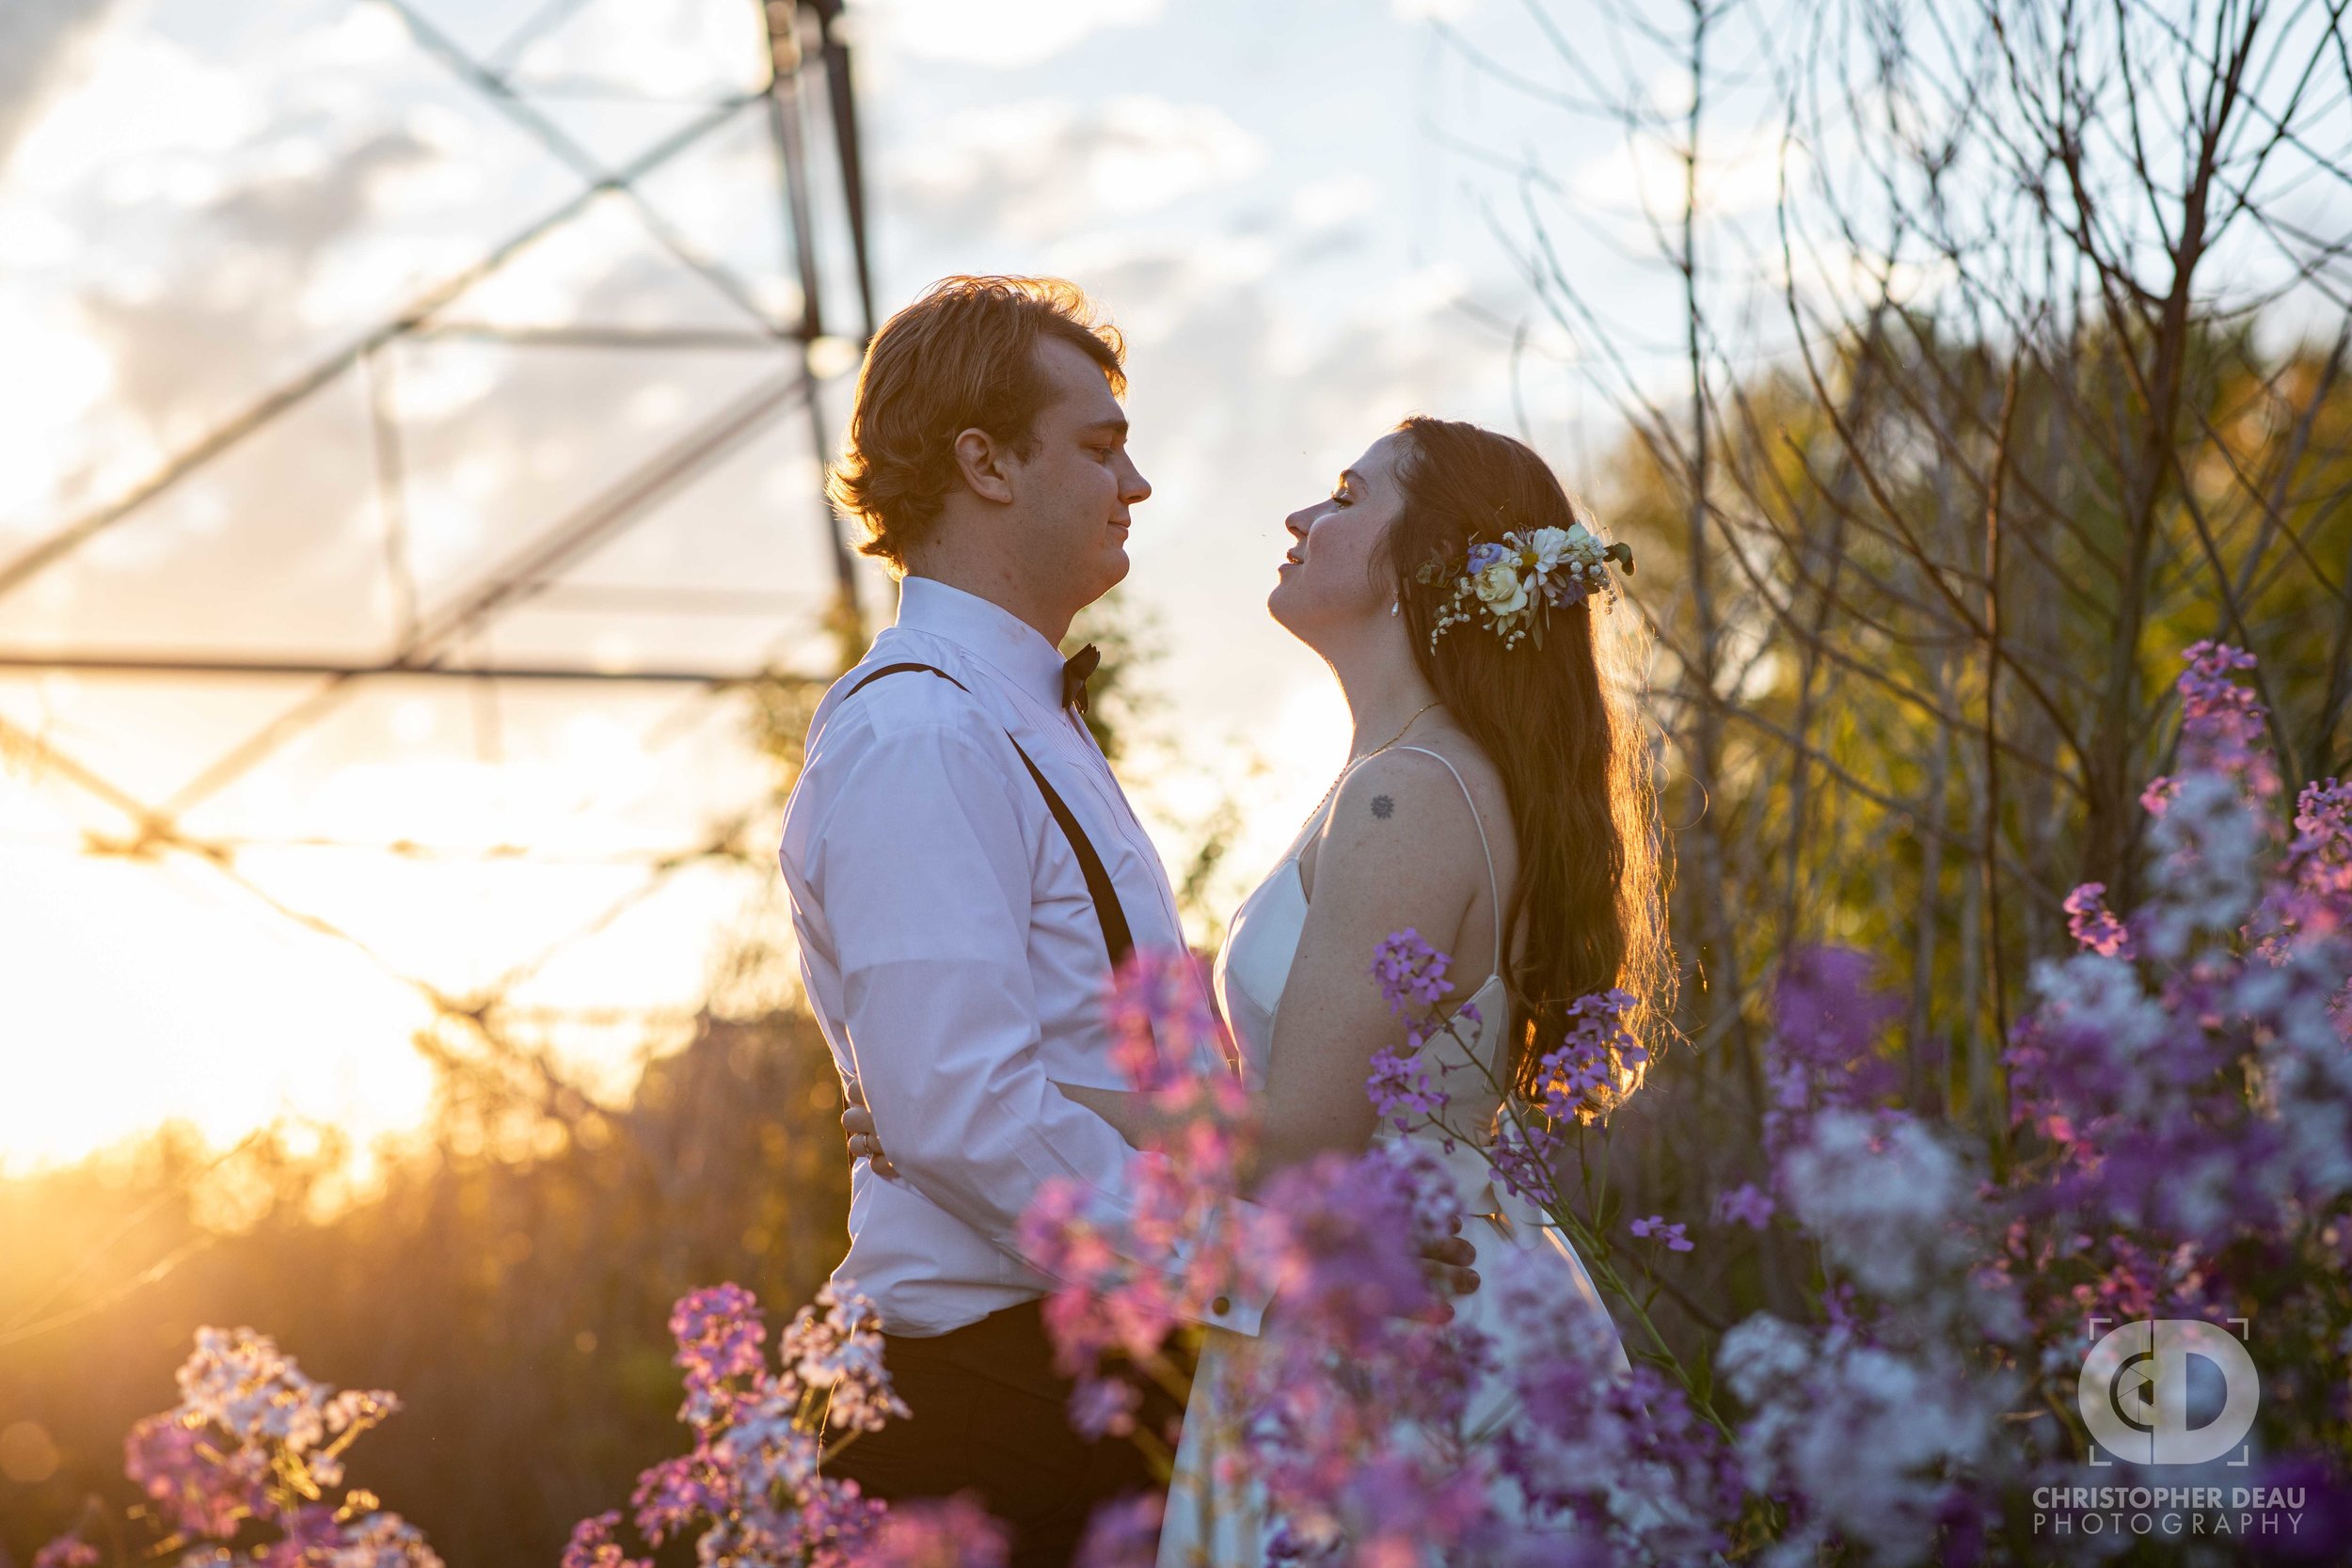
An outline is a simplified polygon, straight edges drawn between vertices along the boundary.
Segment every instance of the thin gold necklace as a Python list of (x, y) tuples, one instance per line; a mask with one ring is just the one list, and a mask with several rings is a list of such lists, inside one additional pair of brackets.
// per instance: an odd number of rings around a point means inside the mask
[(1441, 705), (1443, 699), (1434, 699), (1410, 716), (1394, 735), (1381, 746), (1365, 754), (1365, 759), (1353, 759), (1359, 762), (1383, 752), (1400, 741), (1410, 727), (1419, 718)]
[(1354, 766), (1396, 745), (1418, 719), (1442, 704), (1442, 698), (1433, 700), (1412, 714), (1387, 742), (1359, 757), (1353, 758), (1333, 780), (1311, 815), (1311, 822), (1329, 803), (1340, 782)]

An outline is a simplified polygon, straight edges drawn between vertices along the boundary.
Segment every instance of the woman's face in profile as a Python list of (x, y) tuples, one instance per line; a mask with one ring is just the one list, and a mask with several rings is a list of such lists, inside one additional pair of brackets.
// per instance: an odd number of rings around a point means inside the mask
[(1329, 496), (1288, 515), (1283, 523), (1293, 542), (1278, 570), (1278, 581), (1268, 599), (1269, 611), (1279, 625), (1311, 646), (1318, 646), (1334, 629), (1388, 613), (1394, 595), (1393, 586), (1377, 560), (1377, 547), (1405, 505), (1400, 472), (1407, 436), (1394, 431), (1379, 438), (1342, 472)]

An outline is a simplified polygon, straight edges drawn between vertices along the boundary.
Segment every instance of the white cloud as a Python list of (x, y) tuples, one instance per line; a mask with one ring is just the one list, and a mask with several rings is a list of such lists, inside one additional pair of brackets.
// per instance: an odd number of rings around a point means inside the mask
[(73, 90), (41, 98), (38, 112), (22, 118), (8, 174), (16, 188), (44, 194), (66, 194), (127, 165), (197, 163), (228, 155), (253, 136), (264, 119), (252, 84), (230, 66), (208, 59), (150, 29), (126, 30), (89, 63), (86, 80)]
[(522, 55), (516, 75), (526, 80), (623, 80), (643, 92), (677, 96), (758, 89), (764, 83), (764, 45), (756, 8), (749, 5), (638, 5), (595, 6), (545, 35)]
[(1047, 59), (1100, 30), (1143, 24), (1157, 20), (1165, 0), (995, 0), (984, 5), (969, 0), (868, 0), (858, 16), (859, 42), (885, 51), (999, 69), (1032, 65)]
[(0, 9), (0, 167), (5, 166), (17, 136), (37, 119), (52, 98), (69, 89), (88, 67), (116, 0), (12, 0)]
[(51, 303), (37, 309), (31, 301), (0, 294), (0, 361), (10, 369), (0, 380), (0, 516), (29, 509), (47, 495), (61, 467), (80, 453), (83, 420), (114, 385), (113, 370), (105, 355), (65, 309)]
[[(1702, 146), (1697, 198), (1702, 214), (1735, 216), (1769, 210), (1777, 200), (1784, 142), (1778, 126), (1761, 125), (1739, 130), (1710, 129)], [(1632, 216), (1645, 210), (1667, 217), (1681, 212), (1686, 168), (1679, 155), (1654, 137), (1645, 136), (1586, 160), (1574, 172), (1571, 185), (1578, 198), (1603, 207), (1618, 216)]]
[(1218, 108), (1147, 96), (1128, 96), (1089, 104), (1037, 100), (964, 112), (941, 123), (892, 161), (894, 210), (937, 231), (961, 235), (993, 233), (1021, 240), (1048, 241), (1107, 218), (1132, 217), (1245, 178), (1263, 164), (1265, 146)]
[(1357, 169), (1297, 186), (1291, 198), (1291, 217), (1303, 231), (1319, 231), (1340, 227), (1376, 212), (1380, 202), (1380, 185), (1368, 175)]

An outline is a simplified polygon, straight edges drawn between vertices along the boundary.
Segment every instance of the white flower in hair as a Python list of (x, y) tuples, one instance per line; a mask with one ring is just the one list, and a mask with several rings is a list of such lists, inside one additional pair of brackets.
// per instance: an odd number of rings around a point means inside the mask
[(1530, 587), (1513, 561), (1498, 561), (1481, 570), (1474, 580), (1475, 594), (1490, 613), (1498, 617), (1516, 614), (1526, 607)]
[(1451, 579), (1453, 589), (1438, 606), (1429, 633), (1432, 647), (1450, 627), (1469, 622), (1477, 611), (1507, 649), (1533, 636), (1539, 647), (1550, 610), (1582, 604), (1591, 594), (1600, 594), (1605, 609), (1613, 603), (1615, 590), (1607, 569), (1613, 560), (1629, 575), (1632, 569), (1631, 549), (1622, 543), (1606, 544), (1581, 521), (1565, 529), (1550, 527), (1504, 532), (1500, 540), (1474, 541), (1458, 562), (1434, 559), (1420, 569), (1418, 581), (1433, 585)]
[(1535, 530), (1529, 540), (1536, 559), (1536, 570), (1539, 577), (1549, 577), (1557, 567), (1575, 541), (1578, 534), (1585, 532), (1581, 524), (1575, 524), (1570, 531), (1549, 526)]

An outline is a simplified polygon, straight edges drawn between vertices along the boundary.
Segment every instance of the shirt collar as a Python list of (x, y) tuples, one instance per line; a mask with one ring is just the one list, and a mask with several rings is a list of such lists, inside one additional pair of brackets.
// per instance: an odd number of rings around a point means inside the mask
[(1061, 705), (1063, 659), (1057, 649), (1037, 630), (1004, 609), (981, 597), (935, 579), (910, 575), (901, 580), (896, 626), (944, 639), (989, 663), (1013, 684), (1050, 709)]

